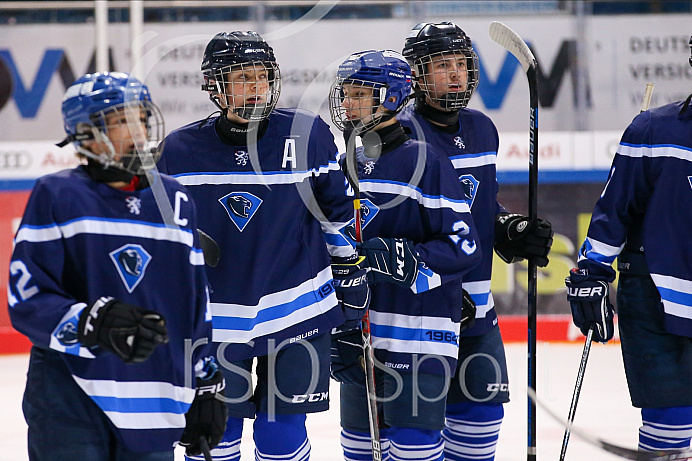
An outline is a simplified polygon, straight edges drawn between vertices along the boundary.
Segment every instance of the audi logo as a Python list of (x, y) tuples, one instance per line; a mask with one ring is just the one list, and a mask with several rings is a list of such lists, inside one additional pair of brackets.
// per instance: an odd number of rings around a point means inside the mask
[(0, 151), (0, 169), (24, 169), (28, 168), (31, 164), (31, 154), (27, 151)]

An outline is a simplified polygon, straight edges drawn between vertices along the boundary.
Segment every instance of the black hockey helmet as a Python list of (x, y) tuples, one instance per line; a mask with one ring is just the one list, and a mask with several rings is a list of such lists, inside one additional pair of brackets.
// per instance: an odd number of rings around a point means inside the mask
[[(280, 71), (273, 50), (259, 34), (253, 31), (220, 32), (214, 36), (208, 44), (204, 52), (201, 68), (205, 81), (202, 90), (209, 92), (210, 99), (224, 112), (230, 109), (244, 119), (257, 121), (268, 117), (276, 105), (280, 94), (281, 84)], [(259, 104), (234, 104), (233, 95), (227, 93), (228, 78), (231, 71), (253, 68), (256, 71), (258, 67), (266, 73), (265, 77), (269, 86), (266, 96), (266, 102)]]
[(216, 34), (208, 44), (204, 52), (201, 69), (204, 74), (210, 73), (222, 68), (229, 66), (253, 62), (276, 62), (273, 50), (259, 34), (253, 31), (241, 32), (243, 31), (234, 31), (229, 33), (223, 32)]
[[(438, 23), (420, 23), (413, 28), (407, 38), (402, 53), (410, 63), (419, 87), (431, 100), (447, 110), (456, 110), (466, 107), (478, 83), (478, 58), (474, 50), (470, 37), (460, 28), (452, 22), (445, 21)], [(434, 95), (435, 91), (429, 78), (431, 73), (430, 64), (433, 58), (442, 55), (451, 59), (466, 59), (467, 84), (465, 90)]]
[(690, 45), (690, 54), (689, 63), (691, 67), (692, 65), (692, 36), (690, 36), (689, 47)]

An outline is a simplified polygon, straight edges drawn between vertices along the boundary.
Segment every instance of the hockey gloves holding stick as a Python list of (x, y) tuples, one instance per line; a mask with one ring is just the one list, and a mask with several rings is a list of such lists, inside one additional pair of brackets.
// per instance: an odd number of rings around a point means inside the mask
[(365, 257), (356, 255), (346, 258), (332, 257), (331, 269), (332, 267), (333, 283), (337, 297), (344, 313), (346, 319), (340, 329), (344, 331), (360, 327), (360, 323), (369, 306), (370, 300), (370, 291), (367, 279), (367, 272), (365, 262)]
[(509, 264), (532, 257), (538, 267), (545, 267), (548, 263), (548, 256), (552, 244), (553, 230), (550, 222), (539, 219), (532, 226), (529, 217), (518, 214), (510, 214), (505, 212), (497, 215), (495, 221), (495, 241), (494, 250), (502, 260)]
[(417, 277), (420, 259), (415, 249), (414, 243), (404, 238), (374, 238), (362, 243), (359, 251), (367, 258), (367, 264), (370, 268), (369, 279), (371, 283), (388, 282), (396, 284), (408, 289), (414, 284)]
[(78, 327), (78, 338), (80, 343), (86, 347), (98, 346), (115, 354), (127, 363), (139, 363), (145, 361), (153, 352), (158, 345), (169, 342), (164, 318), (157, 312), (145, 310), (139, 307), (122, 302), (111, 297), (101, 297), (90, 306), (84, 309), (80, 315)]
[(357, 384), (365, 387), (365, 374), (362, 333), (360, 329), (354, 329), (347, 331), (339, 331), (331, 334), (331, 374), (332, 378), (341, 383), (348, 384)]
[(587, 335), (589, 328), (594, 327), (593, 340), (605, 343), (612, 339), (614, 332), (613, 318), (614, 314), (614, 309), (609, 299), (609, 282), (601, 280), (590, 279), (587, 269), (571, 269), (569, 276), (565, 280), (567, 287), (567, 298), (570, 303), (574, 325), (581, 329), (582, 334)]
[(228, 414), (227, 406), (223, 399), (225, 386), (225, 380), (222, 372), (212, 358), (205, 360), (204, 370), (205, 374), (202, 378), (196, 378), (196, 395), (186, 415), (186, 426), (180, 440), (180, 445), (186, 447), (186, 455), (191, 456), (202, 454), (203, 449), (200, 439), (204, 439), (210, 449), (213, 448), (221, 442), (225, 431)]

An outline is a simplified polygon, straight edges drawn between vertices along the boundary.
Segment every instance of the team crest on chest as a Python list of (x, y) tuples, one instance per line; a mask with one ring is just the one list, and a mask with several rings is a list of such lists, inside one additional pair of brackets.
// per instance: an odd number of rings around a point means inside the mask
[(140, 245), (129, 244), (113, 251), (109, 254), (119, 274), (121, 279), (130, 293), (134, 292), (133, 291), (143, 278), (147, 267), (152, 258), (150, 254)]
[(480, 182), (472, 175), (468, 174), (469, 175), (463, 175), (458, 178), (462, 186), (467, 204), (471, 208), (475, 199)]
[(360, 199), (361, 213), (361, 228), (365, 228), (372, 220), (377, 214), (381, 210), (375, 204), (368, 199)]
[(263, 201), (254, 195), (248, 192), (233, 192), (219, 199), (219, 201), (226, 210), (229, 216), (241, 233), (254, 215)]
[(463, 140), (460, 135), (459, 137), (458, 135), (453, 138), (453, 142), (454, 142), (457, 148), (461, 149), (465, 149), (465, 145)]

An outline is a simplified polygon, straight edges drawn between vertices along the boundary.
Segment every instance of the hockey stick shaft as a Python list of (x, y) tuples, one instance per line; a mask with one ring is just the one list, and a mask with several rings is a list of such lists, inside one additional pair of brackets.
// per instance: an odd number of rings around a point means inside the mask
[[(372, 453), (372, 461), (381, 461), (382, 457), (380, 440), (379, 421), (375, 383), (375, 366), (374, 351), (372, 344), (369, 315), (367, 311), (361, 322), (361, 329), (362, 333), (367, 397)], [(355, 135), (352, 133), (346, 137), (346, 176), (354, 191), (354, 221), (356, 242), (363, 243), (362, 231), (360, 193), (355, 144)]]
[[(571, 402), (568, 417), (568, 424), (573, 424), (583, 380), (592, 342), (593, 332), (593, 328), (590, 328), (586, 337), (582, 355)], [(569, 427), (567, 427), (564, 434), (560, 456), (560, 461), (564, 461), (571, 432)]]
[(650, 103), (654, 86), (654, 84), (650, 82), (646, 84), (645, 92), (643, 98), (640, 113), (645, 111), (648, 110)]
[[(529, 89), (530, 115), (529, 140), (529, 198), (528, 209), (529, 217), (532, 227), (537, 222), (538, 171), (538, 102), (537, 79), (537, 64), (532, 52), (518, 34), (502, 23), (495, 21), (490, 24), (489, 35), (496, 42), (505, 48), (518, 59), (527, 76)], [(528, 284), (527, 295), (528, 309), (527, 316), (528, 324), (527, 339), (528, 355), (527, 372), (528, 388), (536, 389), (536, 334), (537, 314), (536, 309), (537, 287), (537, 268), (534, 258), (528, 258)], [(529, 399), (527, 411), (527, 461), (536, 461), (536, 407), (533, 401)]]
[(200, 443), (200, 448), (201, 446), (203, 456), (205, 460), (206, 461), (213, 461), (213, 460), (209, 446), (205, 437), (200, 435), (199, 439)]
[(626, 459), (638, 461), (670, 461), (687, 460), (692, 458), (692, 451), (667, 452), (657, 451), (640, 451), (613, 444), (598, 438), (574, 427), (572, 423), (564, 420), (546, 405), (537, 395), (534, 389), (528, 388), (527, 393), (532, 401), (534, 402), (553, 419), (566, 428), (576, 436), (587, 443), (614, 455)]

